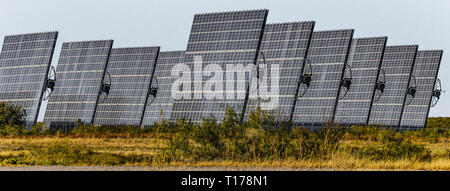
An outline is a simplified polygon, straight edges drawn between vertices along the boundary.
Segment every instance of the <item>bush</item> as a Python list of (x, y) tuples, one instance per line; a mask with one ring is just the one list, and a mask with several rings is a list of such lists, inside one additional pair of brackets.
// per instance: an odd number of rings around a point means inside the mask
[(39, 122), (37, 122), (37, 123), (33, 125), (33, 126), (27, 133), (31, 135), (38, 135), (53, 134), (56, 132), (51, 130), (45, 127), (45, 123)]
[[(187, 129), (178, 127), (178, 132), (171, 138), (166, 155), (174, 156), (174, 159), (178, 160), (182, 158), (186, 159), (190, 158), (196, 160), (230, 159), (231, 160), (262, 160), (285, 159), (289, 158), (298, 159), (314, 159), (327, 157), (332, 153), (337, 151), (339, 147), (339, 141), (343, 134), (334, 128), (324, 129), (316, 133), (311, 132), (302, 128), (296, 128), (292, 129), (287, 126), (274, 126), (274, 120), (266, 113), (259, 110), (253, 111), (249, 114), (249, 120), (242, 124), (239, 123), (238, 116), (232, 108), (227, 108), (224, 120), (219, 124), (213, 117), (205, 118), (201, 124), (189, 125)], [(183, 123), (179, 125), (187, 125)]]
[(139, 135), (150, 132), (150, 128), (144, 128), (139, 126), (131, 125), (117, 125), (113, 126), (103, 125), (102, 126), (98, 125), (84, 124), (79, 118), (75, 126), (69, 133), (77, 135), (92, 135), (96, 136), (109, 135), (119, 134), (124, 135)]
[(162, 155), (168, 157), (168, 159), (172, 159), (176, 161), (178, 161), (182, 159), (186, 156), (190, 156), (191, 152), (191, 147), (189, 141), (189, 139), (185, 136), (179, 133), (176, 133), (170, 140), (168, 149), (163, 152)]
[(159, 133), (172, 133), (176, 132), (176, 126), (175, 124), (171, 122), (166, 120), (161, 120), (163, 121), (155, 122), (152, 128), (151, 129), (152, 132)]
[(15, 106), (15, 105), (3, 102), (0, 102), (0, 124), (3, 125), (8, 125), (12, 126), (13, 125), (22, 126), (26, 124), (26, 111), (20, 106)]
[(348, 139), (352, 139), (370, 141), (381, 142), (383, 143), (395, 141), (402, 141), (404, 137), (400, 135), (402, 134), (401, 133), (393, 129), (389, 129), (384, 127), (370, 126), (353, 126), (350, 128), (346, 129), (345, 136)]
[(339, 150), (340, 146), (340, 140), (342, 139), (343, 133), (338, 129), (334, 128), (330, 128), (322, 129), (315, 133), (305, 129), (301, 128), (294, 129), (294, 134), (296, 142), (296, 146), (298, 155), (296, 158), (301, 159), (325, 159), (331, 155)]
[(0, 134), (3, 135), (18, 135), (22, 134), (26, 132), (25, 128), (26, 122), (26, 111), (19, 106), (15, 106), (15, 105), (3, 102), (0, 102)]
[(403, 159), (411, 159), (415, 161), (424, 162), (424, 161), (428, 162), (432, 159), (430, 150), (425, 148), (423, 145), (415, 144), (409, 141), (404, 142), (391, 142), (377, 146), (378, 145), (373, 145), (361, 148), (356, 147), (352, 148), (352, 153), (362, 158), (368, 158), (371, 160), (379, 161), (380, 160), (388, 160), (393, 161)]
[(448, 117), (432, 117), (427, 119), (427, 124), (426, 128), (435, 128), (450, 129), (450, 118)]

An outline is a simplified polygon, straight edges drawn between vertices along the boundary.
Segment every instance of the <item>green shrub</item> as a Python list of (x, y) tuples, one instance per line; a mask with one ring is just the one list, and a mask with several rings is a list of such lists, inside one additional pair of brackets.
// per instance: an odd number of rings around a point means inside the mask
[(448, 117), (431, 117), (427, 119), (427, 123), (426, 128), (435, 128), (450, 129), (450, 118)]
[(301, 128), (299, 128), (294, 131), (298, 151), (297, 149), (298, 156), (295, 158), (304, 159), (325, 159), (331, 155), (332, 153), (337, 152), (340, 146), (340, 141), (343, 135), (342, 131), (336, 128), (326, 128), (322, 129), (315, 133)]
[(152, 132), (159, 133), (172, 133), (176, 132), (176, 125), (173, 123), (167, 120), (163, 120), (161, 121), (155, 122), (152, 128), (151, 129)]
[(360, 148), (356, 147), (352, 148), (352, 153), (362, 158), (368, 158), (372, 160), (388, 160), (393, 161), (403, 159), (411, 159), (421, 162), (425, 161), (429, 162), (432, 159), (430, 150), (425, 148), (423, 145), (415, 144), (409, 141), (404, 142), (390, 142), (385, 144), (379, 145), (373, 145)]
[(426, 141), (437, 142), (442, 138), (449, 138), (450, 136), (450, 128), (442, 128), (430, 127), (428, 128), (424, 128), (420, 130), (412, 131), (407, 131), (403, 132), (404, 135), (412, 138), (416, 138), (425, 139)]
[(26, 113), (24, 109), (23, 110), (21, 106), (16, 106), (12, 104), (4, 102), (0, 102), (0, 134), (3, 135), (20, 135), (25, 133), (26, 131), (25, 127), (26, 123)]
[(168, 148), (161, 153), (163, 155), (160, 157), (164, 158), (164, 161), (169, 162), (172, 160), (178, 161), (186, 157), (191, 155), (191, 146), (187, 137), (180, 133), (175, 133), (173, 137), (170, 139)]
[(21, 106), (17, 106), (9, 103), (1, 102), (0, 103), (0, 124), (3, 125), (11, 125), (9, 126), (15, 125), (22, 126), (26, 124), (26, 112)]
[(345, 130), (345, 135), (347, 139), (352, 139), (370, 141), (381, 142), (383, 143), (395, 141), (402, 141), (404, 137), (403, 137), (401, 133), (393, 129), (389, 129), (384, 127), (370, 126), (353, 126)]
[(45, 123), (41, 122), (37, 122), (37, 123), (33, 125), (31, 129), (27, 132), (27, 134), (32, 135), (40, 135), (53, 134), (57, 131), (53, 130), (51, 130), (45, 127)]
[(251, 111), (246, 122), (242, 124), (239, 121), (238, 115), (232, 109), (227, 108), (226, 114), (222, 123), (218, 123), (213, 117), (205, 118), (201, 124), (194, 125), (187, 123), (177, 123), (186, 126), (182, 128), (178, 127), (178, 131), (171, 139), (165, 155), (172, 156), (177, 160), (182, 158), (186, 159), (190, 158), (196, 160), (228, 159), (233, 160), (267, 160), (292, 158), (297, 159), (315, 159), (328, 157), (332, 153), (337, 151), (339, 147), (339, 141), (344, 134), (335, 128), (331, 128), (323, 129), (316, 133), (310, 131), (302, 128), (291, 128), (282, 125), (276, 126), (272, 117), (260, 110)]
[(151, 131), (151, 129), (142, 127), (141, 126), (131, 125), (116, 125), (112, 126), (108, 125), (95, 125), (87, 124), (83, 123), (79, 118), (74, 128), (69, 132), (70, 134), (81, 135), (99, 135), (97, 136), (106, 135), (122, 134), (125, 135), (138, 135), (147, 133)]

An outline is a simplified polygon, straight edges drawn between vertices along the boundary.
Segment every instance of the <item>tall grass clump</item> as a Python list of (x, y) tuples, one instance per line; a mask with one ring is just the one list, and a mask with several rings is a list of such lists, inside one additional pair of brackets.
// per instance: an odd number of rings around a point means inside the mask
[(340, 148), (340, 141), (342, 137), (342, 133), (339, 129), (333, 128), (324, 128), (319, 130), (319, 132), (314, 133), (308, 130), (301, 129), (297, 129), (300, 136), (297, 137), (296, 145), (298, 150), (298, 155), (297, 159), (310, 159), (319, 160), (328, 159), (332, 154), (337, 152)]
[(77, 136), (91, 136), (98, 137), (116, 135), (121, 136), (125, 136), (125, 137), (142, 135), (150, 132), (150, 129), (139, 126), (133, 125), (100, 125), (86, 124), (84, 123), (80, 120), (78, 120), (75, 125), (73, 129), (69, 132), (67, 133)]
[(49, 145), (41, 146), (31, 146), (29, 150), (32, 164), (51, 165), (66, 165), (82, 163), (90, 158), (95, 153), (91, 149), (85, 146), (74, 146), (70, 144), (67, 140), (54, 140)]
[(68, 166), (73, 165), (81, 166), (88, 165), (98, 165), (102, 166), (107, 165), (118, 165), (142, 163), (147, 164), (151, 164), (155, 159), (151, 156), (131, 154), (123, 155), (111, 153), (97, 152), (85, 145), (75, 145), (67, 139), (56, 139), (45, 145), (28, 145), (27, 148), (28, 152), (19, 153), (18, 155), (12, 155), (0, 156), (0, 163), (3, 165), (60, 165)]
[(260, 110), (253, 110), (248, 116), (248, 120), (241, 124), (237, 114), (232, 108), (227, 108), (224, 120), (219, 124), (214, 117), (204, 118), (202, 124), (193, 124), (189, 123), (177, 124), (185, 127), (189, 127), (189, 130), (183, 130), (184, 128), (177, 127), (178, 132), (171, 138), (165, 156), (172, 156), (177, 160), (183, 159), (200, 160), (235, 160), (239, 161), (256, 160), (269, 160), (286, 159), (290, 158), (295, 159), (303, 159), (324, 158), (337, 151), (339, 147), (339, 141), (342, 134), (336, 129), (330, 128), (324, 129), (317, 133), (314, 133), (299, 127), (291, 128), (287, 125), (280, 124), (276, 125), (277, 123), (271, 115)]

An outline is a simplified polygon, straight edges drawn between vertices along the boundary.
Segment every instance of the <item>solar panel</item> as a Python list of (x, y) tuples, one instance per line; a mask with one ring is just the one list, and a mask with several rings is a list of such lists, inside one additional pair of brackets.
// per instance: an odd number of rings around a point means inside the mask
[(261, 109), (271, 111), (278, 121), (289, 121), (290, 119), (299, 79), (302, 73), (302, 69), (305, 61), (304, 58), (306, 56), (310, 42), (315, 22), (299, 22), (272, 24), (267, 24), (264, 30), (258, 62), (259, 66), (259, 78), (257, 83), (252, 83), (252, 86), (246, 112), (247, 116), (251, 110), (255, 110), (259, 105)]
[[(251, 11), (243, 11), (218, 13), (200, 14), (195, 15), (184, 59), (185, 69), (193, 71), (192, 75), (187, 77), (188, 82), (185, 81), (182, 86), (182, 91), (176, 93), (172, 111), (171, 120), (182, 118), (190, 119), (193, 122), (199, 122), (205, 117), (214, 116), (219, 122), (223, 119), (226, 107), (232, 107), (238, 112), (245, 111), (246, 90), (248, 86), (248, 78), (245, 71), (249, 71), (248, 66), (252, 67), (257, 57), (257, 52), (259, 48), (263, 30), (267, 16), (268, 10), (253, 10)], [(193, 83), (188, 83), (190, 78)], [(191, 73), (184, 70), (188, 75)]]
[(310, 47), (307, 55), (307, 59), (310, 60), (312, 67), (312, 80), (309, 89), (305, 92), (303, 96), (299, 96), (295, 104), (295, 108), (293, 116), (293, 122), (299, 125), (308, 126), (319, 126), (332, 121), (334, 110), (340, 87), (340, 80), (342, 79), (345, 66), (353, 35), (353, 30), (336, 30), (332, 31), (325, 31), (313, 32)]
[(154, 75), (154, 79), (152, 85), (158, 89), (156, 96), (150, 96), (146, 107), (142, 125), (147, 126), (152, 126), (156, 122), (164, 120), (170, 120), (173, 104), (173, 99), (171, 91), (173, 82), (176, 78), (172, 74), (171, 72), (174, 66), (178, 64), (183, 62), (184, 55), (184, 51), (170, 51), (166, 52), (160, 52), (157, 62)]
[(106, 78), (110, 77), (111, 84), (109, 94), (103, 93), (100, 98), (98, 104), (95, 114), (94, 123), (102, 125), (140, 125), (141, 123), (146, 101), (149, 94), (150, 83), (152, 82), (153, 74), (160, 47), (133, 47), (131, 48), (113, 48), (111, 52), (106, 70), (107, 74)]
[(52, 127), (58, 127), (72, 124), (79, 119), (83, 122), (88, 123), (92, 123), (96, 106), (99, 96), (101, 87), (113, 41), (111, 40), (106, 40), (102, 41), (69, 42), (63, 43), (57, 68), (57, 78), (54, 92), (50, 96), (45, 115), (44, 121)]
[(385, 71), (385, 77), (386, 85), (383, 93), (378, 100), (374, 100), (370, 114), (369, 121), (369, 125), (381, 125), (391, 127), (398, 127), (400, 124), (400, 118), (407, 95), (406, 93), (407, 89), (410, 84), (410, 77), (413, 67), (418, 47), (417, 45), (407, 45), (403, 46), (387, 46), (384, 53), (381, 69)]
[(369, 113), (374, 95), (375, 91), (375, 87), (378, 77), (380, 71), (379, 70), (387, 40), (387, 37), (376, 37), (372, 38), (361, 38), (353, 39), (347, 63), (351, 69), (347, 69), (346, 72), (347, 77), (351, 74), (351, 85), (347, 92), (345, 88), (341, 88), (339, 99), (336, 108), (334, 119), (334, 123), (348, 125), (363, 125), (367, 124), (369, 117)]
[(5, 36), (2, 49), (0, 56), (0, 101), (1, 101), (21, 106), (25, 110), (27, 115), (26, 120), (28, 124), (36, 123), (44, 90), (45, 81), (47, 78), (58, 34), (58, 32), (44, 32), (42, 33), (35, 33), (15, 35)]
[(404, 109), (401, 120), (401, 127), (421, 128), (425, 127), (428, 116), (429, 111), (434, 88), (436, 81), (441, 59), (443, 52), (442, 50), (427, 50), (423, 51), (418, 51), (416, 56), (412, 74), (415, 77), (417, 85), (415, 95), (413, 99), (408, 101), (412, 102), (405, 104)]

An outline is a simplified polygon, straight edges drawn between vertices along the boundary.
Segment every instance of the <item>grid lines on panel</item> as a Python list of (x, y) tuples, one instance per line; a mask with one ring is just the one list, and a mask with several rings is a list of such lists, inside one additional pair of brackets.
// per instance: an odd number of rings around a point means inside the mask
[(331, 122), (340, 87), (340, 81), (342, 77), (353, 35), (353, 29), (343, 30), (325, 31), (313, 32), (310, 46), (307, 57), (311, 61), (312, 71), (312, 79), (310, 87), (302, 97), (298, 97), (297, 100), (293, 116), (293, 122), (300, 125), (311, 126), (322, 125)]
[(168, 51), (166, 52), (160, 52), (155, 69), (153, 84), (158, 88), (158, 92), (155, 98), (150, 96), (146, 107), (142, 125), (147, 126), (152, 126), (155, 122), (159, 122), (163, 120), (170, 120), (173, 104), (173, 99), (171, 90), (175, 77), (171, 73), (174, 66), (180, 63), (183, 63), (184, 51)]
[(387, 46), (384, 53), (381, 67), (385, 72), (386, 82), (386, 86), (382, 95), (378, 100), (374, 100), (370, 114), (369, 121), (369, 125), (379, 125), (391, 127), (398, 127), (400, 124), (400, 119), (404, 103), (405, 105), (406, 92), (409, 85), (410, 78), (413, 67), (416, 54), (418, 47), (417, 45), (406, 45), (404, 46)]
[[(297, 22), (273, 24), (267, 24), (264, 30), (258, 62), (260, 66), (260, 70), (259, 89), (268, 91), (258, 93), (257, 87), (252, 87), (249, 98), (246, 110), (246, 116), (252, 110), (254, 110), (264, 102), (263, 110), (269, 110), (277, 121), (288, 121), (290, 116), (295, 97), (295, 92), (297, 88), (299, 77), (302, 71), (304, 59), (306, 55), (310, 40), (314, 27), (315, 22), (312, 21), (308, 22)], [(253, 82), (251, 86), (257, 86)], [(265, 63), (262, 62), (265, 57)]]
[(59, 32), (44, 32), (42, 33), (35, 33), (15, 35), (5, 36), (3, 44), (2, 51), (0, 55), (0, 100), (9, 103), (20, 106), (27, 112), (26, 122), (31, 124), (36, 122), (39, 111), (45, 82), (51, 62), (58, 33)]
[[(224, 117), (226, 107), (230, 107), (235, 109), (239, 114), (244, 108), (246, 90), (248, 86), (248, 77), (238, 78), (239, 75), (246, 75), (244, 67), (253, 65), (257, 56), (257, 51), (259, 47), (263, 29), (267, 16), (268, 10), (253, 10), (251, 11), (243, 11), (203, 14), (195, 15), (187, 47), (184, 58), (184, 63), (193, 71), (191, 77), (192, 87), (184, 89), (182, 94), (186, 97), (181, 98), (177, 97), (174, 102), (171, 120), (185, 118), (195, 123), (201, 122), (202, 118), (213, 116), (220, 122)], [(202, 60), (202, 67), (194, 63), (194, 58)], [(230, 85), (230, 80), (225, 72), (237, 75), (229, 77), (234, 79)], [(229, 72), (232, 67), (236, 68), (236, 72)], [(210, 87), (207, 91), (203, 91), (203, 87)], [(224, 81), (226, 77), (228, 81)]]
[(421, 128), (425, 127), (428, 114), (430, 107), (432, 95), (438, 72), (443, 51), (441, 50), (427, 50), (425, 51), (418, 51), (416, 56), (412, 74), (416, 79), (416, 84), (417, 89), (414, 98), (409, 105), (405, 105), (401, 120), (401, 127), (408, 127)]
[(103, 125), (140, 125), (144, 109), (150, 86), (151, 81), (159, 51), (159, 47), (133, 47), (131, 48), (113, 48), (111, 52), (106, 70), (110, 75), (111, 84), (111, 88), (108, 95), (104, 94), (100, 97), (95, 114), (94, 124)]
[[(353, 39), (347, 63), (351, 67), (352, 81), (351, 87), (345, 95), (344, 88), (341, 88), (340, 96), (342, 99), (339, 98), (334, 117), (334, 123), (348, 125), (365, 125), (368, 120), (376, 83), (378, 78), (379, 70), (383, 56), (383, 53), (386, 45), (387, 37), (375, 37), (373, 38), (361, 38)], [(349, 70), (344, 71), (348, 74)]]
[(54, 91), (49, 99), (44, 119), (47, 124), (74, 123), (79, 119), (83, 122), (88, 123), (92, 123), (96, 105), (99, 95), (103, 77), (113, 42), (112, 40), (104, 40), (102, 41), (93, 41), (71, 42), (63, 43), (61, 51), (56, 73), (57, 78)]

